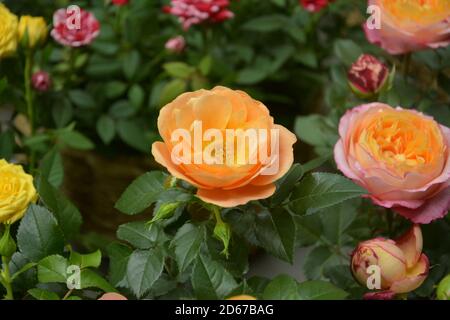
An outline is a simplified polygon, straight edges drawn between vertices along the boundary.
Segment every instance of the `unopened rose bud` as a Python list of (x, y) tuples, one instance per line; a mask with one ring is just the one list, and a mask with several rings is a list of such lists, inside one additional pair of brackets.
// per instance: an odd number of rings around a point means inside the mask
[(450, 275), (447, 275), (439, 284), (437, 288), (436, 295), (438, 300), (450, 300)]
[(106, 293), (99, 298), (98, 300), (129, 300), (126, 297), (120, 294), (111, 292), (112, 293)]
[(239, 296), (234, 296), (227, 299), (228, 300), (258, 300), (254, 297), (249, 295), (237, 295)]
[(48, 32), (47, 25), (43, 17), (21, 16), (18, 27), (18, 37), (19, 41), (24, 47), (29, 48), (33, 48), (44, 43), (47, 37)]
[(388, 67), (372, 55), (362, 54), (349, 70), (348, 75), (349, 84), (354, 93), (359, 96), (364, 98), (373, 96), (381, 91), (387, 82), (389, 77), (389, 71)]
[(393, 298), (395, 294), (406, 293), (410, 292), (416, 289), (421, 285), (428, 275), (429, 267), (428, 258), (422, 252), (422, 234), (419, 226), (415, 225), (403, 236), (395, 241), (389, 239), (377, 238), (360, 243), (352, 255), (351, 268), (354, 276), (361, 285), (366, 286), (370, 289), (382, 290), (377, 292), (368, 294), (367, 299), (388, 299)]
[(43, 71), (38, 71), (32, 75), (32, 82), (33, 88), (37, 91), (41, 92), (45, 92), (49, 90), (51, 86), (51, 80), (50, 76), (47, 72)]
[(186, 44), (185, 40), (183, 36), (177, 36), (170, 39), (166, 42), (165, 47), (168, 51), (175, 53), (180, 53), (184, 51)]
[(127, 5), (129, 2), (129, 0), (112, 0), (112, 2), (114, 5), (121, 6)]

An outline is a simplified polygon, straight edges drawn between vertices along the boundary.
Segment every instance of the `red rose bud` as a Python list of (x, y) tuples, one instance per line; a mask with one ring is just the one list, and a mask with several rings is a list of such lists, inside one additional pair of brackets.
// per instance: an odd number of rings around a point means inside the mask
[(45, 92), (49, 90), (51, 86), (51, 80), (50, 76), (47, 72), (43, 71), (38, 71), (32, 75), (32, 82), (33, 88), (37, 91), (41, 92)]
[(129, 0), (112, 0), (112, 2), (114, 5), (121, 6), (127, 5), (129, 2)]
[(372, 55), (362, 54), (352, 66), (348, 73), (348, 78), (350, 86), (356, 95), (364, 97), (369, 97), (379, 93), (386, 83), (386, 82), (389, 77), (389, 71), (388, 67)]
[(334, 0), (300, 0), (300, 3), (302, 7), (306, 10), (310, 12), (318, 12), (321, 10)]
[(165, 47), (168, 51), (175, 53), (180, 53), (184, 51), (186, 44), (186, 42), (183, 36), (177, 36), (170, 39), (166, 42)]

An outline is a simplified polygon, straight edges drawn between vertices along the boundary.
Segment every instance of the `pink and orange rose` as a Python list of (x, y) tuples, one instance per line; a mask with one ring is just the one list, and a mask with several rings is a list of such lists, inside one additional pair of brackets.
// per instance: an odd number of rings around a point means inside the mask
[[(283, 176), (289, 169), (293, 162), (293, 145), (297, 140), (295, 135), (282, 126), (276, 125), (267, 108), (260, 102), (253, 99), (243, 91), (236, 91), (223, 87), (216, 87), (211, 90), (200, 90), (183, 94), (161, 109), (158, 121), (158, 129), (164, 141), (154, 143), (152, 147), (152, 153), (156, 161), (165, 167), (174, 176), (190, 183), (198, 188), (197, 196), (206, 202), (225, 207), (231, 207), (244, 204), (252, 200), (263, 199), (272, 195), (275, 191), (275, 181)], [(238, 148), (231, 144), (231, 151), (227, 143), (224, 149), (216, 150), (216, 155), (225, 156), (230, 150), (233, 154), (232, 162), (225, 161), (221, 164), (193, 163), (188, 164), (174, 161), (173, 154), (178, 141), (173, 139), (172, 133), (180, 128), (192, 133), (197, 123), (202, 123), (204, 130), (213, 129), (224, 132), (228, 129), (234, 130), (247, 129), (277, 130), (279, 134), (279, 142), (278, 155), (279, 163), (277, 171), (269, 175), (263, 173), (269, 165), (264, 164), (258, 159), (257, 163), (240, 164), (234, 160), (241, 155), (248, 157), (251, 148), (260, 146), (248, 146), (244, 149)], [(201, 142), (203, 150), (212, 146), (213, 142)], [(188, 150), (194, 149), (196, 142), (188, 140)], [(193, 150), (192, 155), (197, 152)]]
[[(426, 255), (422, 253), (423, 240), (421, 231), (419, 225), (415, 225), (404, 235), (395, 241), (390, 239), (380, 238), (373, 239), (360, 243), (352, 254), (351, 267), (352, 272), (356, 280), (363, 286), (367, 286), (369, 281), (372, 286), (379, 286), (378, 291), (372, 292), (365, 295), (365, 299), (392, 299), (396, 294), (407, 293), (416, 289), (423, 283), (427, 276), (429, 271), (429, 261)], [(379, 268), (379, 274), (370, 269), (371, 265)], [(375, 277), (379, 276), (379, 284)]]
[(380, 46), (391, 54), (401, 54), (429, 48), (447, 47), (450, 43), (450, 1), (446, 0), (369, 0), (368, 4), (377, 6), (380, 10), (381, 28), (371, 28), (368, 23), (364, 25), (367, 38), (370, 42)]
[(339, 169), (349, 178), (366, 189), (374, 203), (387, 208), (391, 208), (396, 212), (416, 223), (426, 224), (436, 219), (444, 217), (450, 208), (450, 129), (439, 124), (430, 117), (416, 111), (403, 109), (399, 107), (394, 108), (381, 103), (373, 103), (360, 106), (348, 111), (341, 119), (339, 127), (340, 140), (336, 144), (334, 152), (336, 162)]

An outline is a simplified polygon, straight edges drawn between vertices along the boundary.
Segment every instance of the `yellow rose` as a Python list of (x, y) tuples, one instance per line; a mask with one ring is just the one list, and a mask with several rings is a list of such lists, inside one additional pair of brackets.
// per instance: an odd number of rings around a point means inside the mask
[(0, 159), (0, 222), (3, 223), (11, 224), (23, 217), (30, 203), (37, 201), (37, 193), (33, 183), (33, 177), (30, 175), (25, 173), (21, 165), (9, 164), (5, 159)]
[(28, 38), (28, 42), (23, 44), (29, 48), (34, 48), (36, 45), (41, 44), (46, 40), (47, 36), (47, 25), (44, 18), (40, 17), (22, 16), (20, 19), (18, 27), (18, 34), (19, 42), (23, 43), (23, 41), (27, 41), (24, 39)]
[(1, 20), (0, 27), (0, 58), (8, 56), (12, 54), (16, 51), (17, 45), (17, 37), (16, 35), (17, 31), (18, 21), (17, 17), (13, 14), (0, 2), (0, 22)]

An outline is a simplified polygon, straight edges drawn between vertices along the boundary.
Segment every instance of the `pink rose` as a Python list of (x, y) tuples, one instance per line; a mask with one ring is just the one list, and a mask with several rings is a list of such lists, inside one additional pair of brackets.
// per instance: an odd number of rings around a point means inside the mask
[(407, 4), (402, 0), (369, 0), (367, 4), (378, 6), (382, 13), (378, 16), (381, 20), (381, 29), (376, 29), (372, 24), (370, 18), (364, 25), (367, 38), (370, 42), (378, 45), (391, 54), (401, 54), (424, 49), (432, 48), (445, 47), (450, 44), (450, 1), (446, 0), (408, 0)]
[(209, 22), (210, 23), (218, 23), (233, 18), (234, 14), (228, 9), (230, 4), (230, 0), (171, 0), (171, 5), (163, 8), (164, 12), (171, 14), (178, 17), (180, 22), (185, 30), (189, 29), (193, 25)]
[(50, 76), (47, 72), (43, 71), (37, 71), (39, 72), (35, 72), (32, 76), (32, 84), (34, 89), (40, 92), (45, 92), (49, 90), (51, 86), (51, 81)]
[(391, 208), (396, 212), (416, 223), (426, 224), (436, 219), (444, 217), (450, 208), (450, 129), (439, 124), (430, 117), (416, 111), (393, 107), (380, 103), (372, 103), (357, 107), (349, 111), (341, 118), (339, 128), (340, 139), (335, 146), (334, 153), (336, 164), (343, 174), (368, 190), (369, 196), (374, 203), (387, 208)]
[[(53, 24), (54, 26), (51, 32), (51, 36), (59, 43), (66, 46), (75, 47), (79, 47), (90, 44), (100, 33), (100, 25), (98, 21), (92, 13), (81, 9), (79, 21), (76, 16), (76, 12), (67, 12), (66, 9), (59, 9), (54, 13), (53, 20)], [(80, 24), (77, 26), (77, 21)]]
[(165, 47), (168, 51), (175, 53), (180, 53), (184, 51), (186, 44), (186, 42), (183, 36), (177, 36), (170, 39), (166, 42)]

